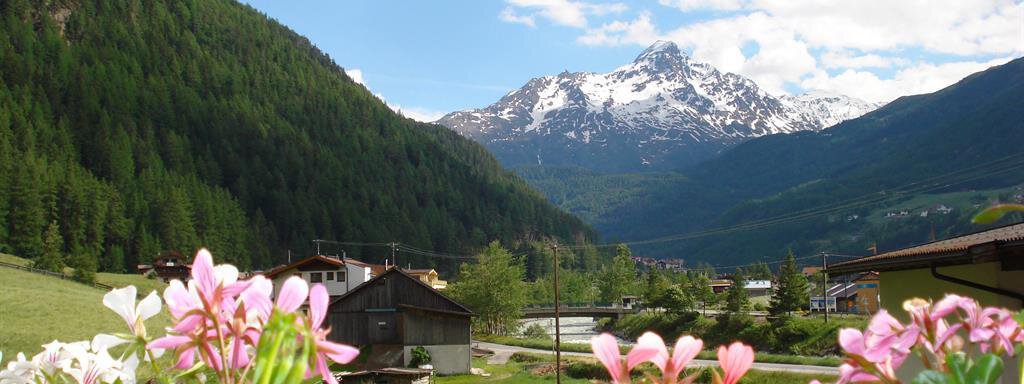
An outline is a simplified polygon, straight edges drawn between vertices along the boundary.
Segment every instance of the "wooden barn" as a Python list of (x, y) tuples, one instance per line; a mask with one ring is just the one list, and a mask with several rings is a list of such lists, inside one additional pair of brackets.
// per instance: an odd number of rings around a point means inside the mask
[(412, 349), (421, 346), (429, 352), (434, 370), (440, 374), (468, 373), (470, 369), (471, 311), (445, 296), (419, 279), (396, 268), (392, 268), (332, 301), (329, 310), (329, 321), (332, 329), (329, 337), (333, 341), (362, 347), (370, 345), (365, 369), (377, 369), (387, 367), (404, 367), (410, 363)]

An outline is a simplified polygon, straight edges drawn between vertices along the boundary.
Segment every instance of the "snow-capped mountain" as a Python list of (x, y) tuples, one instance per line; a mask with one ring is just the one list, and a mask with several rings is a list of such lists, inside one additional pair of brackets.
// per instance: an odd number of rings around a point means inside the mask
[(494, 104), (482, 109), (453, 112), (436, 121), (484, 144), (507, 166), (531, 164), (576, 165), (603, 171), (621, 171), (684, 166), (707, 158), (728, 146), (750, 138), (771, 134), (822, 129), (834, 121), (858, 116), (874, 108), (869, 104), (844, 96), (824, 97), (812, 95), (789, 98), (777, 98), (760, 89), (753, 81), (738, 75), (720, 71), (707, 64), (696, 62), (682, 53), (674, 43), (659, 41), (641, 53), (633, 62), (608, 73), (569, 72), (532, 79), (523, 87), (507, 94)]
[(814, 91), (796, 96), (781, 96), (782, 100), (791, 104), (791, 106), (805, 114), (805, 119), (820, 128), (830, 127), (843, 121), (852, 119), (878, 108), (881, 104), (867, 102), (853, 97), (820, 91)]

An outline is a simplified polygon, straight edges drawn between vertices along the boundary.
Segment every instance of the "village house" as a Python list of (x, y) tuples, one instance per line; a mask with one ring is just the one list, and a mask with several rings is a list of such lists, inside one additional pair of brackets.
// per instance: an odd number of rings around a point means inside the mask
[(323, 284), (327, 290), (330, 296), (339, 296), (369, 280), (376, 274), (381, 274), (386, 270), (384, 266), (369, 264), (354, 259), (336, 256), (314, 255), (289, 264), (274, 268), (264, 273), (265, 277), (273, 282), (274, 288), (273, 294), (275, 298), (286, 280), (292, 276), (298, 276), (304, 279), (309, 284)]
[(855, 311), (859, 313), (874, 314), (880, 309), (879, 303), (880, 295), (879, 274), (873, 271), (861, 274), (855, 281), (857, 291), (856, 298)]
[[(1021, 309), (1024, 298), (1024, 223), (1018, 223), (853, 260), (830, 265), (827, 272), (835, 276), (877, 271), (877, 295), (880, 307), (907, 322), (907, 317), (901, 306), (904, 301), (913, 298), (938, 300), (948, 293), (973, 297), (983, 305), (1004, 307), (1013, 310)], [(1008, 361), (1004, 379), (1018, 377), (1016, 360)], [(909, 375), (922, 367), (909, 364), (900, 370), (901, 378), (910, 379)]]
[(365, 352), (365, 362), (358, 369), (373, 370), (390, 367), (404, 367), (410, 364), (413, 348), (422, 347), (431, 355), (431, 364), (437, 374), (455, 374), (466, 373), (470, 371), (471, 310), (445, 296), (422, 280), (396, 268), (392, 268), (345, 294), (332, 300), (328, 312), (328, 322), (332, 330), (328, 338), (332, 341), (361, 347)]
[(172, 280), (177, 279), (183, 281), (187, 281), (190, 276), (191, 265), (188, 263), (188, 259), (175, 251), (170, 251), (160, 255), (154, 259), (153, 264), (141, 264), (137, 266), (137, 270), (144, 275), (153, 274), (159, 279), (168, 284)]
[(403, 271), (425, 283), (435, 289), (441, 290), (447, 288), (447, 281), (439, 279), (438, 274), (435, 269), (403, 269)]
[(747, 291), (749, 296), (753, 297), (768, 296), (772, 294), (772, 280), (747, 280), (744, 287)]

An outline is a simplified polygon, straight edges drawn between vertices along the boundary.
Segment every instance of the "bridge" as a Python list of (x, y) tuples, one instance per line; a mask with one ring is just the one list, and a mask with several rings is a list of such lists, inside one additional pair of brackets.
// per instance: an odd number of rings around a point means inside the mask
[[(635, 314), (640, 312), (640, 308), (636, 306), (608, 305), (590, 304), (566, 304), (559, 307), (560, 317), (591, 317), (595, 318), (604, 317), (609, 317), (620, 318), (625, 315), (630, 314)], [(531, 306), (522, 309), (522, 318), (552, 318), (555, 314), (555, 310), (554, 306)]]

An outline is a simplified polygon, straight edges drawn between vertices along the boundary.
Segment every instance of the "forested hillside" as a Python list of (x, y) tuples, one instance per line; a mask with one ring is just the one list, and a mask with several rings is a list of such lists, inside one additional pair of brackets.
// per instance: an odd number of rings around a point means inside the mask
[[(300, 255), (311, 251), (311, 240), (321, 238), (368, 242), (401, 242), (425, 249), (454, 253), (470, 252), (494, 239), (507, 243), (550, 236), (577, 243), (593, 238), (593, 232), (574, 217), (560, 211), (502, 167), (480, 146), (440, 126), (418, 123), (395, 114), (306, 39), (252, 9), (229, 0), (137, 0), (53, 1), (7, 0), (0, 3), (0, 251), (32, 258), (59, 253), (70, 266), (122, 272), (164, 250), (191, 252), (199, 245), (209, 246), (219, 259), (246, 267), (264, 267), (283, 260), (288, 249)], [(377, 257), (355, 248), (349, 256)]]
[[(942, 237), (981, 229), (968, 223), (970, 216), (993, 202), (1024, 199), (1024, 189), (1016, 187), (1024, 181), (1024, 102), (1024, 58), (970, 76), (936, 93), (901, 98), (876, 111), (822, 131), (765, 136), (740, 144), (711, 160), (676, 173), (616, 175), (586, 175), (570, 170), (530, 170), (522, 174), (565, 208), (594, 216), (585, 216), (607, 239), (640, 240), (769, 222), (747, 230), (723, 232), (716, 235), (684, 236), (681, 240), (636, 247), (636, 253), (726, 263), (743, 262), (778, 257), (790, 249), (802, 254), (826, 250), (861, 255), (876, 241), (882, 251)], [(630, 192), (614, 205), (606, 204), (601, 189)], [(941, 206), (954, 209), (949, 212), (936, 214)]]

